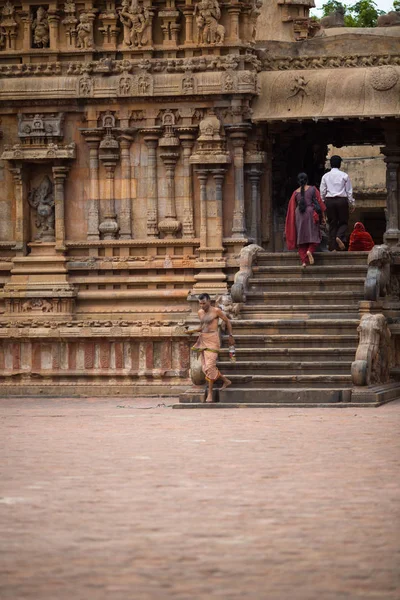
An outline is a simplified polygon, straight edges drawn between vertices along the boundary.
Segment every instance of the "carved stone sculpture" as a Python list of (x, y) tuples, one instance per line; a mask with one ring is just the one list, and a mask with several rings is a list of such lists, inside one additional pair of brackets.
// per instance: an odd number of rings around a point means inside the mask
[(256, 41), (257, 26), (257, 22), (258, 18), (261, 13), (261, 8), (263, 3), (262, 0), (254, 0), (254, 3), (252, 7), (250, 12), (251, 34), (251, 41), (254, 42)]
[(4, 49), (9, 48), (15, 50), (15, 45), (17, 34), (18, 25), (15, 19), (15, 9), (11, 2), (8, 0), (1, 11), (1, 17), (2, 15), (0, 30), (0, 49)]
[(375, 301), (382, 297), (387, 296), (390, 292), (390, 270), (391, 258), (389, 245), (376, 245), (370, 252), (368, 256), (368, 269), (365, 284), (365, 299), (371, 301)]
[(221, 10), (219, 6), (218, 0), (200, 0), (195, 6), (195, 12), (196, 22), (198, 30), (197, 41), (198, 44), (221, 44), (224, 42), (225, 34), (225, 28), (218, 22), (221, 18)]
[(400, 11), (390, 11), (389, 13), (382, 15), (379, 16), (377, 22), (377, 27), (383, 27), (400, 26)]
[(385, 383), (389, 380), (391, 361), (391, 356), (390, 333), (385, 316), (382, 314), (367, 314), (362, 317), (358, 328), (359, 336), (359, 345), (357, 349), (355, 360), (352, 364), (351, 372), (353, 384), (359, 386), (363, 386), (381, 383)]
[[(232, 298), (230, 294), (225, 294), (216, 297), (215, 302), (216, 307), (223, 311), (230, 320), (237, 319), (240, 311), (240, 304), (236, 303), (233, 303)], [(222, 331), (226, 332), (226, 326), (225, 322), (221, 321), (220, 320), (220, 324)]]
[(320, 23), (323, 28), (327, 29), (329, 28), (344, 27), (344, 11), (345, 11), (344, 7), (339, 7), (337, 10), (331, 13), (326, 16), (321, 18)]
[(139, 4), (138, 0), (132, 0), (131, 4), (129, 4), (129, 0), (123, 0), (121, 8), (119, 12), (119, 16), (124, 28), (124, 43), (129, 46), (134, 47), (140, 47), (147, 44), (148, 42), (146, 31), (150, 23), (150, 14), (147, 9)]
[(250, 244), (242, 249), (240, 253), (239, 264), (239, 271), (235, 274), (234, 283), (231, 289), (231, 294), (233, 302), (242, 303), (246, 301), (246, 293), (248, 286), (248, 281), (252, 274), (252, 268), (253, 262), (259, 251), (263, 251), (261, 247), (255, 244)]
[(55, 237), (55, 232), (54, 228), (55, 220), (55, 210), (54, 205), (53, 184), (47, 175), (42, 181), (38, 188), (33, 189), (28, 195), (28, 203), (36, 212), (36, 219), (35, 223), (37, 228), (37, 232), (35, 239), (43, 241), (54, 241)]
[(94, 44), (92, 28), (92, 25), (89, 19), (89, 17), (86, 13), (82, 13), (77, 27), (77, 40), (76, 44), (77, 48), (88, 49), (93, 48)]
[(33, 21), (32, 25), (33, 35), (33, 42), (34, 46), (40, 48), (40, 47), (45, 48), (49, 46), (49, 24), (47, 11), (41, 6), (37, 10), (36, 17)]

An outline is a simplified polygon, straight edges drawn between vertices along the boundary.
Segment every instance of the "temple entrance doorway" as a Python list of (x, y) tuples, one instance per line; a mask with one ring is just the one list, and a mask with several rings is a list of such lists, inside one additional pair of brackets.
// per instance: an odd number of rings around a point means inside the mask
[(297, 176), (299, 172), (307, 172), (310, 184), (319, 187), (323, 174), (329, 170), (329, 157), (336, 153), (343, 157), (342, 169), (350, 174), (357, 208), (349, 219), (349, 232), (356, 221), (362, 221), (376, 243), (381, 245), (386, 227), (386, 166), (380, 148), (385, 145), (385, 129), (388, 125), (387, 120), (380, 119), (358, 120), (311, 121), (279, 123), (275, 122), (268, 125), (268, 136), (272, 141), (271, 189), (272, 193), (272, 217), (271, 240), (267, 250), (279, 252), (286, 249), (283, 236), (287, 205), (293, 191), (297, 186)]

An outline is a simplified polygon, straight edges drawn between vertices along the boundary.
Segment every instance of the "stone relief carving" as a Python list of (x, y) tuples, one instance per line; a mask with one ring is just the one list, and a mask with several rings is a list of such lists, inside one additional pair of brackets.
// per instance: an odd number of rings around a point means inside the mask
[(290, 93), (287, 98), (289, 99), (298, 95), (302, 98), (309, 95), (307, 88), (309, 81), (305, 80), (304, 76), (300, 75), (294, 77), (294, 80), (292, 84), (290, 89)]
[(128, 0), (123, 0), (122, 6), (119, 10), (119, 17), (124, 29), (124, 42), (127, 46), (140, 48), (148, 43), (147, 29), (150, 24), (150, 20), (151, 16), (149, 10), (141, 5), (137, 0), (132, 0), (130, 4)]
[(82, 13), (79, 18), (79, 22), (76, 28), (76, 38), (77, 36), (76, 47), (83, 49), (88, 49), (93, 48), (94, 44), (92, 24), (87, 13)]
[(400, 66), (400, 55), (394, 54), (392, 55), (351, 55), (332, 57), (307, 57), (307, 56), (292, 58), (294, 57), (285, 57), (273, 59), (267, 56), (262, 56), (262, 61), (263, 69), (272, 71), (279, 70), (283, 70), (328, 69), (347, 67), (353, 67), (390, 66)]
[(261, 13), (261, 8), (263, 3), (262, 0), (254, 0), (254, 2), (250, 11), (251, 34), (250, 37), (251, 41), (254, 42), (256, 41), (257, 27), (257, 22), (259, 17)]
[(353, 384), (359, 386), (363, 386), (381, 383), (385, 383), (389, 380), (391, 363), (392, 357), (390, 340), (391, 336), (384, 314), (367, 314), (362, 317), (358, 328), (359, 338), (359, 344), (356, 353), (355, 361), (352, 363), (351, 372)]
[(138, 77), (138, 95), (142, 95), (143, 96), (148, 95), (152, 95), (153, 93), (153, 77), (147, 74), (144, 74)]
[(49, 47), (49, 24), (47, 11), (40, 5), (37, 10), (35, 18), (32, 23), (33, 37), (33, 46), (39, 48), (45, 48)]
[(54, 228), (55, 220), (54, 204), (53, 185), (48, 176), (45, 176), (38, 188), (33, 189), (28, 195), (28, 203), (36, 212), (36, 219), (35, 223), (37, 228), (37, 232), (35, 239), (43, 241), (54, 241), (55, 232)]
[(17, 35), (18, 24), (15, 20), (15, 11), (14, 7), (10, 1), (7, 1), (3, 8), (1, 12), (0, 39), (0, 49), (5, 49), (7, 48), (15, 50), (15, 43)]
[(48, 113), (42, 114), (38, 113), (34, 114), (18, 113), (18, 137), (23, 141), (31, 143), (34, 142), (39, 143), (48, 141), (50, 139), (57, 138), (61, 139), (63, 136), (63, 131), (64, 113)]
[(131, 75), (125, 74), (120, 77), (118, 84), (118, 94), (121, 96), (129, 96), (134, 94), (134, 79)]
[(375, 90), (380, 91), (385, 91), (389, 90), (395, 86), (399, 79), (399, 75), (393, 67), (389, 66), (385, 66), (372, 69), (369, 78), (371, 85)]
[(197, 30), (197, 44), (221, 44), (224, 42), (225, 34), (225, 28), (219, 22), (221, 18), (221, 11), (218, 0), (200, 0), (195, 6), (194, 13), (196, 20)]
[(81, 96), (85, 97), (89, 97), (92, 95), (93, 91), (94, 84), (93, 83), (93, 79), (87, 74), (86, 74), (78, 80), (78, 95)]
[(36, 311), (46, 313), (53, 312), (54, 308), (53, 304), (45, 299), (36, 298), (25, 301), (22, 305), (21, 312), (34, 312)]

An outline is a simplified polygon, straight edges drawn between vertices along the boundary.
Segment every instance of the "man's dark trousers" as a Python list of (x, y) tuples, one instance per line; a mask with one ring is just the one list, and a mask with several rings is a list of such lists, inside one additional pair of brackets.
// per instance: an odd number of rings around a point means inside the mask
[(346, 246), (347, 242), (347, 229), (349, 217), (349, 206), (347, 197), (340, 197), (326, 197), (325, 202), (327, 209), (327, 217), (329, 229), (329, 250), (333, 250), (338, 249), (336, 238), (338, 237)]

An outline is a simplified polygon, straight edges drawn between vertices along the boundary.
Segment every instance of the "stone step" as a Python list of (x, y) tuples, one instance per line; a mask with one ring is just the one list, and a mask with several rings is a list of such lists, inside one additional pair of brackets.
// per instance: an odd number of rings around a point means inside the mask
[(250, 374), (229, 374), (229, 378), (232, 382), (232, 389), (240, 388), (247, 389), (258, 388), (256, 389), (266, 388), (289, 388), (294, 387), (314, 389), (315, 387), (320, 388), (341, 388), (351, 387), (352, 382), (350, 373), (330, 374), (287, 374), (283, 375), (275, 374), (267, 375), (254, 373)]
[[(301, 279), (301, 288), (305, 291), (329, 291), (332, 293), (345, 290), (361, 292), (364, 290), (365, 277), (343, 277), (339, 278), (319, 277)], [(250, 291), (286, 291), (286, 292), (299, 290), (299, 282), (294, 278), (275, 278), (265, 279), (252, 276), (249, 280)]]
[(240, 317), (246, 319), (259, 319), (272, 317), (275, 318), (294, 318), (329, 319), (339, 319), (348, 318), (355, 319), (359, 318), (358, 303), (353, 304), (335, 305), (313, 305), (309, 306), (305, 305), (283, 305), (245, 304), (241, 310)]
[(259, 266), (253, 266), (253, 276), (260, 279), (277, 278), (291, 278), (303, 280), (307, 278), (322, 278), (329, 277), (330, 279), (348, 277), (361, 277), (365, 279), (367, 272), (367, 265), (350, 265), (346, 264), (324, 265), (315, 265), (304, 268), (300, 265), (287, 265)]
[[(366, 265), (367, 263), (368, 252), (318, 252), (314, 254), (315, 262), (315, 266), (320, 264), (327, 265), (345, 264), (348, 265)], [(256, 260), (257, 265), (279, 265), (300, 264), (300, 259), (297, 252), (288, 252), (278, 253), (258, 252)]]
[(238, 359), (236, 362), (226, 361), (218, 361), (218, 367), (222, 372), (229, 377), (233, 374), (238, 375), (328, 375), (343, 374), (348, 375), (351, 371), (351, 361), (318, 360), (309, 362), (303, 361), (284, 361), (259, 360), (247, 361)]
[(233, 327), (234, 335), (237, 333), (274, 335), (279, 334), (295, 334), (319, 335), (322, 337), (329, 333), (332, 334), (348, 334), (355, 333), (359, 323), (358, 319), (321, 319), (288, 318), (284, 319), (242, 319), (234, 321)]
[[(305, 333), (299, 334), (277, 334), (267, 335), (258, 333), (254, 334), (234, 332), (235, 344), (237, 349), (245, 348), (248, 349), (253, 348), (260, 349), (269, 348), (274, 350), (278, 350), (282, 349), (286, 351), (293, 348), (298, 348), (299, 350), (306, 351), (311, 348), (326, 348), (330, 349), (337, 348), (352, 348), (357, 347), (358, 341), (358, 336), (355, 328), (348, 334), (309, 334)], [(224, 335), (224, 345), (228, 346), (228, 340)]]
[[(243, 348), (236, 346), (236, 356), (237, 364), (241, 361), (263, 361), (268, 360), (275, 361), (280, 361), (284, 364), (295, 361), (303, 361), (308, 362), (322, 360), (342, 361), (347, 363), (353, 361), (357, 347), (355, 343), (353, 346), (337, 348), (333, 347), (314, 347), (309, 348), (297, 347), (290, 347), (282, 348), (274, 347), (250, 348), (252, 347)], [(221, 361), (229, 361), (229, 348), (222, 348), (219, 355)]]
[(330, 292), (331, 291), (299, 291), (299, 285), (296, 291), (271, 291), (253, 290), (246, 292), (246, 303), (244, 309), (253, 304), (257, 304), (261, 301), (264, 305), (276, 305), (280, 304), (285, 305), (303, 305), (312, 307), (314, 303), (318, 305), (329, 305), (357, 303), (364, 299), (364, 291), (356, 291), (350, 290)]
[(290, 404), (294, 405), (303, 404), (340, 403), (345, 401), (348, 402), (351, 397), (351, 393), (348, 388), (332, 386), (307, 388), (290, 386), (291, 387), (272, 387), (267, 389), (256, 387), (250, 389), (241, 387), (234, 388), (230, 387), (225, 390), (218, 390), (218, 398), (220, 404), (236, 403), (240, 405), (248, 404), (252, 405), (263, 404)]

